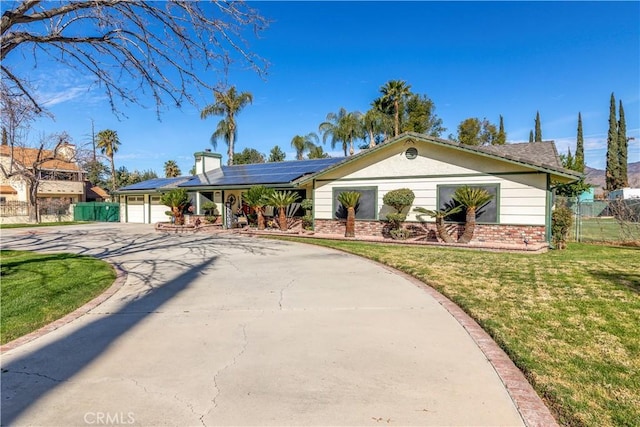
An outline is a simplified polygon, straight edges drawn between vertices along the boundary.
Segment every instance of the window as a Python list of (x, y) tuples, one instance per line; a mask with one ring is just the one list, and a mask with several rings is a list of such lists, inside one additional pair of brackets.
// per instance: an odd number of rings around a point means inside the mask
[(338, 188), (333, 188), (333, 193), (334, 219), (346, 219), (347, 215), (347, 211), (338, 200), (339, 194), (344, 192), (353, 191), (357, 192), (361, 194), (356, 210), (356, 220), (373, 220), (377, 219), (377, 187), (342, 187)]
[(418, 151), (415, 147), (411, 147), (406, 150), (405, 155), (407, 159), (412, 160), (418, 157)]
[(144, 204), (144, 196), (128, 196), (127, 199), (127, 203), (131, 205), (139, 205)]
[(151, 196), (150, 201), (152, 205), (161, 205), (161, 196)]
[[(478, 209), (476, 213), (476, 218), (479, 223), (498, 223), (499, 188), (499, 184), (474, 184), (469, 186), (473, 188), (482, 188), (489, 192), (493, 197), (488, 203)], [(459, 204), (453, 200), (453, 195), (458, 188), (464, 185), (437, 185), (437, 191), (438, 209), (443, 210), (448, 209)], [(447, 221), (456, 222), (465, 222), (465, 212), (464, 211), (447, 217)]]

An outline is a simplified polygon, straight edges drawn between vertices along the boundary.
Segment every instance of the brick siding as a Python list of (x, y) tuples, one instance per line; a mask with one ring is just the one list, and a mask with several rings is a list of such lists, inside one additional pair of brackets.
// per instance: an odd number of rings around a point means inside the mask
[[(496, 243), (523, 244), (525, 237), (531, 243), (545, 243), (545, 226), (511, 225), (489, 224), (476, 224), (473, 241)], [(356, 236), (389, 237), (388, 228), (388, 223), (381, 221), (355, 221)], [(314, 223), (314, 231), (319, 234), (344, 234), (345, 228), (345, 220), (316, 219)], [(428, 241), (439, 242), (434, 223), (405, 222), (404, 227), (412, 231), (412, 235), (426, 235)], [(464, 232), (464, 225), (452, 224), (447, 227), (452, 235), (457, 238)]]

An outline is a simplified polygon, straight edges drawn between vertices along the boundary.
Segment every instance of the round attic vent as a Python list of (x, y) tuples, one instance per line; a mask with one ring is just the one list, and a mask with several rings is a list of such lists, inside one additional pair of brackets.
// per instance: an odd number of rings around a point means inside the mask
[(412, 160), (416, 158), (418, 154), (418, 150), (414, 147), (411, 147), (406, 150), (405, 155), (407, 159)]

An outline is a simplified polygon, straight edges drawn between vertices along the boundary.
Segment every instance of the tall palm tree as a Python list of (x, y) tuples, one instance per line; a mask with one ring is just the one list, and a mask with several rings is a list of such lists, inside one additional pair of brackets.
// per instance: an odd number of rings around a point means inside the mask
[(402, 80), (391, 80), (381, 87), (382, 99), (384, 101), (389, 102), (393, 105), (394, 119), (394, 136), (398, 136), (400, 127), (400, 107), (403, 100), (411, 94), (411, 86)]
[(353, 191), (348, 191), (338, 194), (338, 200), (347, 211), (347, 216), (345, 232), (345, 237), (355, 237), (355, 210), (358, 204), (361, 193)]
[(97, 146), (100, 150), (102, 154), (107, 156), (110, 159), (112, 182), (111, 188), (112, 192), (116, 190), (116, 174), (114, 160), (114, 155), (118, 150), (120, 143), (119, 138), (116, 131), (108, 129), (100, 131), (97, 135)]
[(215, 102), (205, 107), (201, 112), (201, 119), (205, 119), (210, 116), (215, 115), (220, 115), (225, 117), (218, 124), (216, 131), (211, 135), (211, 140), (214, 150), (217, 146), (217, 140), (222, 137), (228, 146), (228, 166), (233, 164), (234, 143), (237, 136), (237, 126), (235, 117), (246, 105), (252, 103), (253, 97), (251, 93), (247, 92), (238, 93), (235, 86), (231, 86), (228, 90), (224, 91), (218, 90), (214, 91)]
[(348, 112), (345, 108), (341, 107), (337, 114), (332, 112), (327, 114), (326, 121), (319, 125), (319, 129), (323, 136), (323, 142), (326, 142), (328, 136), (331, 136), (331, 145), (333, 149), (339, 141), (341, 142), (345, 157), (347, 154), (347, 148), (349, 147), (350, 156), (354, 154), (354, 140), (363, 137), (363, 129), (360, 118), (361, 112)]
[(164, 165), (165, 177), (168, 178), (177, 177), (181, 175), (181, 171), (179, 167), (176, 162), (172, 160), (167, 160)]
[(303, 160), (305, 151), (310, 151), (312, 147), (319, 142), (319, 138), (317, 134), (312, 132), (304, 136), (297, 135), (292, 138), (291, 144), (292, 148), (296, 149), (296, 160)]
[(377, 99), (372, 104), (372, 108), (366, 112), (362, 118), (363, 127), (364, 132), (369, 136), (369, 149), (375, 146), (378, 138), (382, 135), (384, 141), (387, 136), (387, 132), (389, 128), (389, 117), (384, 112), (381, 105), (381, 100)]
[(476, 214), (477, 210), (489, 202), (494, 196), (482, 188), (466, 186), (457, 188), (452, 198), (466, 208), (466, 213), (465, 228), (463, 234), (458, 241), (461, 243), (469, 243), (473, 237), (476, 224)]
[(297, 201), (300, 197), (299, 195), (291, 191), (275, 191), (269, 195), (267, 201), (268, 205), (278, 208), (279, 212), (279, 220), (278, 218), (279, 226), (281, 231), (286, 231), (288, 228), (287, 220), (285, 210), (289, 205)]
[(264, 211), (265, 207), (269, 205), (269, 199), (274, 190), (260, 185), (252, 186), (242, 197), (244, 202), (256, 212), (257, 216), (258, 230), (264, 230), (265, 226)]

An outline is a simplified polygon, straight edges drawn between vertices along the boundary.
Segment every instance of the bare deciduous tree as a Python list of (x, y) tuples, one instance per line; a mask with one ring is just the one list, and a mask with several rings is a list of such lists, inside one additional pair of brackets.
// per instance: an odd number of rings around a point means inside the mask
[(243, 67), (252, 69), (261, 75), (266, 71), (266, 61), (250, 51), (247, 37), (251, 29), (257, 35), (269, 24), (255, 9), (240, 1), (227, 2), (214, 0), (207, 2), (172, 0), (164, 1), (108, 0), (53, 1), (23, 0), (6, 3), (0, 23), (1, 75), (11, 92), (26, 96), (35, 110), (40, 113), (45, 108), (27, 78), (16, 71), (10, 60), (13, 56), (36, 61), (40, 58), (46, 57), (83, 75), (88, 75), (104, 89), (114, 112), (118, 112), (117, 101), (141, 104), (140, 93), (150, 93), (156, 104), (157, 113), (168, 101), (180, 107), (185, 101), (195, 105), (192, 88), (212, 89), (216, 86), (206, 81), (203, 76), (218, 73), (216, 80), (223, 80), (230, 66), (236, 62)]
[[(75, 164), (78, 151), (74, 146), (69, 145), (70, 138), (68, 134), (64, 132), (47, 136), (41, 136), (37, 148), (29, 148), (13, 144), (7, 147), (9, 164), (0, 163), (0, 170), (4, 178), (8, 180), (14, 179), (25, 184), (27, 188), (30, 220), (40, 222), (38, 193), (42, 180), (55, 179), (55, 177), (45, 175), (55, 174), (65, 169), (64, 165)], [(81, 173), (79, 169), (74, 173)]]

